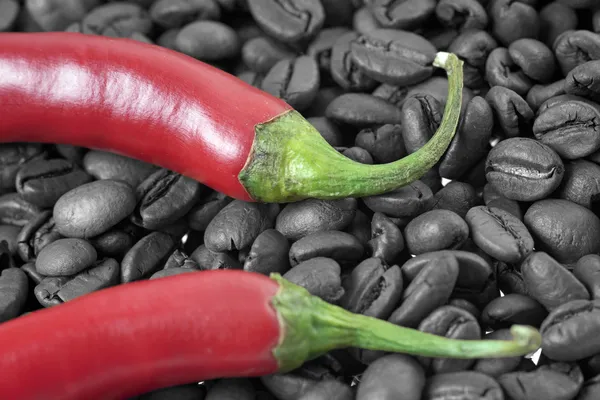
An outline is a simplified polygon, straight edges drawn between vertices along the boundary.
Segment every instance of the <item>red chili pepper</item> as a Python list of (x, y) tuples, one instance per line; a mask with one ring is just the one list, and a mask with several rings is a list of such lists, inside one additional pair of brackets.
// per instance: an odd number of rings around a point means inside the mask
[(462, 97), (462, 62), (453, 54), (439, 53), (433, 65), (447, 70), (449, 78), (449, 93), (443, 120), (435, 136), (422, 149), (398, 161), (382, 165), (364, 165), (346, 158), (330, 146), (312, 125), (286, 103), (245, 83), (233, 76), (178, 52), (128, 39), (118, 39), (74, 33), (1, 33), (0, 41), (0, 142), (34, 141), (68, 144), (111, 151), (158, 165), (188, 176), (232, 197), (248, 201), (287, 202), (310, 197), (328, 199), (380, 194), (403, 186), (419, 178), (433, 166), (444, 153), (453, 137), (458, 123)]
[(51, 308), (33, 312), (0, 325), (0, 340), (4, 349), (0, 358), (0, 398), (24, 400), (103, 400), (122, 399), (163, 387), (222, 377), (250, 377), (292, 370), (306, 361), (335, 348), (354, 347), (427, 356), (465, 358), (520, 356), (538, 349), (542, 339), (533, 327), (515, 325), (511, 329), (514, 337), (513, 341), (473, 340), (453, 340), (394, 325), (385, 321), (352, 313), (322, 300), (277, 275), (270, 277), (238, 270), (196, 272), (154, 280), (140, 281), (99, 291)]

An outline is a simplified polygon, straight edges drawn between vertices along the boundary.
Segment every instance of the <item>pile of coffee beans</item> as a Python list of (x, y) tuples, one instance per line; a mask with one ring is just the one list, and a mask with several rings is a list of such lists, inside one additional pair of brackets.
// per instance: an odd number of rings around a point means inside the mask
[(325, 300), (350, 310), (437, 335), (463, 339), (508, 339), (511, 324), (528, 324), (541, 329), (544, 351), (538, 356), (469, 360), (427, 358), (352, 349), (331, 352), (291, 372), (252, 379), (226, 379), (167, 388), (140, 396), (139, 400), (393, 400), (585, 400), (600, 399), (600, 2), (593, 0), (265, 0), (0, 0), (0, 31), (66, 31), (130, 38), (163, 46), (214, 65), (286, 101), (303, 114), (338, 151), (366, 165), (391, 162), (416, 151), (430, 139), (442, 119), (449, 84), (443, 71), (430, 66), (436, 51), (451, 51), (464, 60), (465, 87), (460, 127), (445, 156), (422, 179), (396, 191), (366, 198), (325, 201), (313, 199), (290, 204), (254, 204), (230, 199), (176, 173), (110, 153), (64, 145), (14, 143), (0, 145), (0, 322), (114, 285), (201, 270), (236, 268), (266, 274), (277, 272)]

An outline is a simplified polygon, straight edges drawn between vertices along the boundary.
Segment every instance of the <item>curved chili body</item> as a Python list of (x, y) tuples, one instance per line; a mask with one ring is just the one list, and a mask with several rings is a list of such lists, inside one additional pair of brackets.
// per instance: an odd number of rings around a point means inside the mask
[(0, 142), (24, 142), (28, 141), (69, 144), (110, 151), (156, 164), (188, 176), (232, 197), (248, 201), (253, 200), (239, 181), (238, 175), (246, 163), (255, 135), (254, 125), (268, 121), (290, 109), (288, 104), (247, 84), (233, 76), (178, 52), (128, 39), (118, 39), (73, 33), (0, 33)]
[(120, 400), (158, 388), (219, 377), (255, 376), (273, 373), (279, 367), (272, 353), (281, 337), (277, 313), (270, 303), (280, 286), (266, 276), (239, 271), (220, 270), (194, 273), (122, 285), (90, 294), (61, 305), (12, 320), (0, 325), (0, 372), (0, 398), (20, 400)]

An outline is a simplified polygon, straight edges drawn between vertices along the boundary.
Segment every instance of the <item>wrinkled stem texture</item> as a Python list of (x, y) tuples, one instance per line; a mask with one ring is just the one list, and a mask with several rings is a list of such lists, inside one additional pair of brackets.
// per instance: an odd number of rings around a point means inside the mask
[(274, 352), (281, 371), (288, 371), (296, 368), (306, 361), (338, 348), (353, 347), (378, 351), (397, 352), (421, 356), (464, 359), (510, 357), (526, 355), (536, 351), (541, 346), (541, 334), (531, 326), (515, 325), (511, 327), (512, 340), (465, 340), (451, 339), (395, 325), (386, 321), (350, 312), (344, 309), (326, 302), (315, 296), (310, 295), (308, 291), (287, 281), (277, 274), (272, 274), (271, 278), (279, 282), (280, 290), (272, 302), (279, 315), (282, 332), (282, 339)]
[(463, 82), (462, 62), (454, 54), (439, 52), (434, 62), (434, 66), (446, 69), (449, 82), (448, 96), (442, 121), (438, 129), (430, 141), (417, 151), (399, 160), (388, 164), (368, 165), (356, 162), (344, 156), (327, 143), (317, 130), (298, 113), (294, 111), (287, 112), (264, 124), (257, 125), (255, 140), (247, 163), (239, 176), (240, 181), (255, 200), (266, 202), (281, 202), (296, 201), (306, 198), (335, 199), (347, 197), (361, 197), (385, 193), (402, 187), (419, 179), (438, 162), (448, 147), (455, 134), (459, 121), (461, 110)]

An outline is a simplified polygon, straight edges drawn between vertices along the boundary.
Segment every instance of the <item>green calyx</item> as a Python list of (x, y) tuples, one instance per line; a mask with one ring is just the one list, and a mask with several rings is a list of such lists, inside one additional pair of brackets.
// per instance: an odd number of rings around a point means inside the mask
[(272, 304), (278, 314), (282, 330), (280, 342), (273, 352), (282, 373), (297, 368), (307, 361), (315, 358), (331, 350), (350, 347), (389, 352), (399, 352), (418, 356), (467, 359), (478, 358), (496, 358), (522, 356), (537, 351), (541, 345), (541, 335), (534, 327), (520, 325), (511, 326), (512, 340), (463, 340), (451, 339), (395, 325), (386, 321), (350, 312), (340, 307), (330, 304), (311, 294), (305, 289), (286, 280), (278, 274), (272, 274), (271, 278), (280, 284), (280, 290), (274, 298)]
[(448, 147), (455, 134), (459, 122), (462, 99), (463, 79), (462, 62), (454, 54), (441, 52), (437, 54), (433, 65), (446, 70), (449, 82), (448, 96), (442, 121), (438, 129), (430, 141), (417, 151), (399, 160), (387, 164), (369, 165), (358, 163), (344, 156), (327, 143), (317, 130), (296, 111), (289, 111), (265, 123), (255, 126), (255, 139), (247, 163), (238, 176), (239, 180), (254, 200), (264, 202), (288, 202), (301, 200), (306, 198), (335, 199), (350, 197), (362, 197), (385, 193), (402, 187), (419, 179), (438, 162)]

